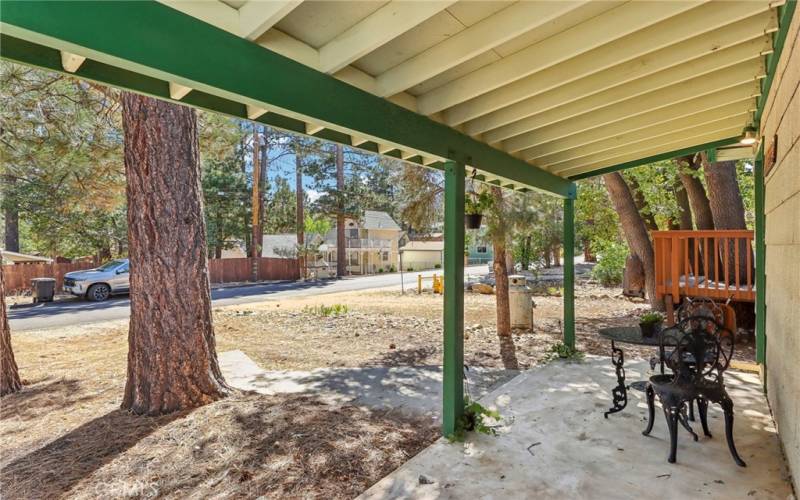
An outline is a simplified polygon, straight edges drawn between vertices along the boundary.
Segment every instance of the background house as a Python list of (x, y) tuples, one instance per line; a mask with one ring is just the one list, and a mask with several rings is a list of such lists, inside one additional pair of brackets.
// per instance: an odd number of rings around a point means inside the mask
[[(345, 241), (348, 274), (373, 274), (383, 270), (387, 272), (398, 269), (399, 264), (399, 241), (402, 234), (401, 228), (387, 212), (366, 210), (361, 220), (345, 219)], [(326, 261), (335, 267), (337, 260), (337, 233), (335, 223), (333, 227), (325, 236), (324, 243), (320, 248)]]
[(436, 241), (408, 241), (400, 248), (401, 262), (403, 270), (412, 271), (432, 269), (442, 266), (443, 260), (444, 242), (440, 240)]
[(493, 247), (490, 240), (485, 237), (485, 232), (482, 230), (478, 230), (468, 240), (466, 252), (468, 264), (471, 265), (483, 264), (493, 260)]

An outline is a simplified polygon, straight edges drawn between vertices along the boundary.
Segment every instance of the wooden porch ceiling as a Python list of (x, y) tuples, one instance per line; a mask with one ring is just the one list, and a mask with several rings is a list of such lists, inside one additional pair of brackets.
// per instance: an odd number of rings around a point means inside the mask
[[(462, 161), (481, 170), (482, 178), (513, 187), (526, 186), (518, 165), (562, 179), (582, 177), (620, 165), (703, 144), (733, 144), (746, 126), (753, 124), (770, 70), (770, 58), (780, 37), (775, 34), (790, 20), (795, 4), (779, 0), (638, 2), (634, 1), (507, 1), (433, 0), (420, 1), (216, 0), (196, 1), (160, 0), (162, 4), (403, 108), (434, 121), (518, 161), (514, 172), (486, 166), (502, 156), (466, 154)], [(432, 166), (449, 157), (445, 148), (426, 148), (424, 142), (395, 140), (387, 123), (388, 134), (300, 111), (248, 96), (241, 100), (248, 119), (261, 120), (266, 116), (283, 115), (301, 124), (299, 131)], [(193, 104), (193, 93), (210, 93), (230, 99), (230, 93), (209, 88), (206, 82), (176, 77), (169, 82), (169, 98)], [(60, 51), (63, 70), (79, 74), (83, 62), (97, 56), (93, 47), (53, 43)], [(27, 37), (26, 28), (3, 19), (3, 33), (42, 44), (42, 37)], [(558, 181), (537, 175), (548, 191), (559, 192)], [(207, 40), (197, 40), (197, 47), (183, 46), (187, 60), (204, 55), (192, 53)], [(160, 33), (158, 43), (169, 43), (171, 32)], [(175, 44), (187, 40), (176, 35)], [(127, 62), (120, 67), (137, 69)]]

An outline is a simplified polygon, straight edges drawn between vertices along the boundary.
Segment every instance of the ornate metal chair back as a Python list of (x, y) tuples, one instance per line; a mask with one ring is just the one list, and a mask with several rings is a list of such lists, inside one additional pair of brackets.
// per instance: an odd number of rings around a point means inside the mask
[(687, 316), (672, 327), (665, 329), (662, 333), (660, 341), (660, 350), (665, 359), (666, 364), (673, 372), (673, 383), (698, 385), (707, 382), (721, 383), (723, 374), (727, 369), (733, 354), (733, 336), (709, 315)]

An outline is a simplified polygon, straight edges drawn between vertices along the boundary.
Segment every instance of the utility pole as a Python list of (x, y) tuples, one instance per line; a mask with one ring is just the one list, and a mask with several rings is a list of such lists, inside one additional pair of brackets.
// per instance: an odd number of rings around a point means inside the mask
[[(295, 148), (296, 186), (296, 226), (297, 242), (298, 248), (304, 247), (304, 201), (303, 178), (302, 160), (301, 153), (301, 148), (296, 143)], [(298, 263), (304, 278), (309, 274), (306, 267), (306, 255), (298, 255)]]
[(261, 233), (261, 173), (260, 136), (257, 125), (253, 124), (253, 144), (252, 148), (253, 154), (252, 161), (253, 165), (252, 184), (252, 233), (251, 256), (252, 260), (251, 275), (251, 281), (258, 281), (260, 252), (262, 242)]
[(337, 226), (337, 276), (342, 277), (347, 274), (347, 259), (345, 243), (345, 218), (344, 187), (345, 189), (344, 175), (343, 146), (337, 144), (335, 147), (335, 152), (337, 187), (337, 218), (336, 222)]

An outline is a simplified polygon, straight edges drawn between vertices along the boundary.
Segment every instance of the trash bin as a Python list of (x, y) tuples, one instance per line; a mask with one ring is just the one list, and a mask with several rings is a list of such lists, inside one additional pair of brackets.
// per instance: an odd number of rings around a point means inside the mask
[(522, 275), (513, 275), (508, 277), (509, 283), (510, 319), (512, 328), (520, 328), (532, 330), (533, 326), (533, 312), (534, 304), (532, 298), (532, 291), (527, 285), (526, 277)]
[(36, 278), (31, 280), (32, 284), (32, 294), (34, 303), (45, 302), (49, 302), (53, 301), (54, 297), (56, 282), (55, 278)]

